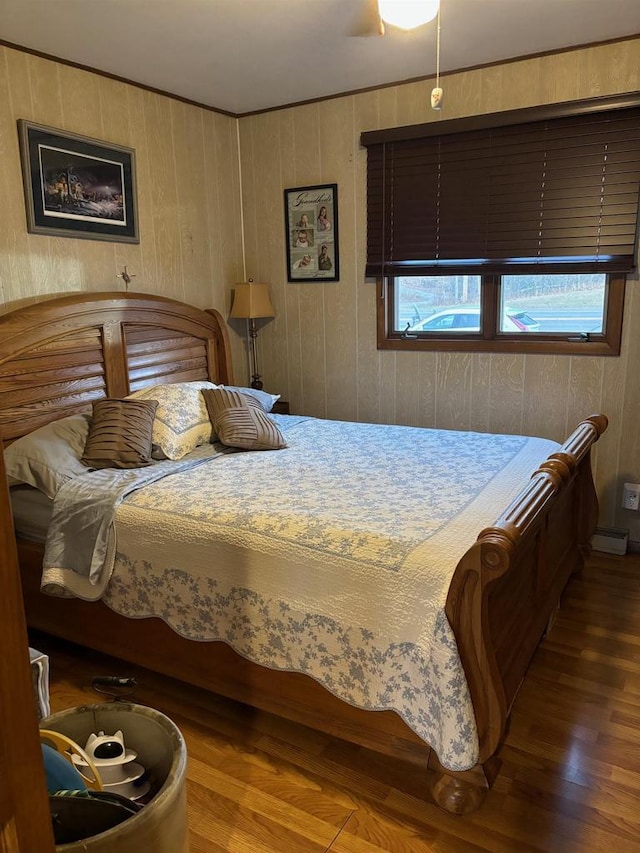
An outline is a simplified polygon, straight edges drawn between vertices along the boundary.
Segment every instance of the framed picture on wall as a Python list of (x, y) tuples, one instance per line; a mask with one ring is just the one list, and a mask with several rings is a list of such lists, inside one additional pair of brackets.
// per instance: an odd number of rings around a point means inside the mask
[(135, 154), (132, 149), (32, 123), (20, 119), (18, 123), (26, 206), (27, 226), (29, 233), (135, 243), (139, 242), (136, 207)]
[(337, 183), (285, 189), (284, 194), (288, 282), (319, 281), (339, 281), (338, 214)]

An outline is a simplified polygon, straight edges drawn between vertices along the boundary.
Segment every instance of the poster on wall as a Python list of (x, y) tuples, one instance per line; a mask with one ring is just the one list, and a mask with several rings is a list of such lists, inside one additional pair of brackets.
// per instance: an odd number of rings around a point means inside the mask
[(135, 153), (132, 149), (32, 123), (19, 119), (18, 124), (26, 205), (27, 227), (30, 233), (135, 243), (139, 242), (136, 210)]
[(319, 281), (339, 281), (338, 215), (337, 183), (322, 185), (284, 189), (288, 282)]

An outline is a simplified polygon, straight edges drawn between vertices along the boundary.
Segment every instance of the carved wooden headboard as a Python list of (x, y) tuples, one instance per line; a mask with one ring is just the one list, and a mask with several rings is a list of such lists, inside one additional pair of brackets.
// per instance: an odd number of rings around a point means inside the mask
[(104, 292), (74, 295), (29, 305), (0, 317), (0, 440), (10, 441), (51, 421), (73, 413), (90, 411), (92, 401), (106, 397), (122, 397), (135, 390), (150, 385), (206, 379), (232, 385), (231, 358), (226, 326), (216, 309), (205, 311), (171, 299), (139, 293)]

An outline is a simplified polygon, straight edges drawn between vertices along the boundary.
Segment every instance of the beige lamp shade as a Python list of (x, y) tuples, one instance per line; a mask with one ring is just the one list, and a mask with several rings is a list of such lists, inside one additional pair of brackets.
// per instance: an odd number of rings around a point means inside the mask
[(245, 318), (250, 319), (259, 318), (274, 317), (275, 313), (269, 295), (269, 285), (265, 283), (256, 283), (250, 280), (249, 282), (235, 284), (233, 302), (230, 314), (230, 318)]

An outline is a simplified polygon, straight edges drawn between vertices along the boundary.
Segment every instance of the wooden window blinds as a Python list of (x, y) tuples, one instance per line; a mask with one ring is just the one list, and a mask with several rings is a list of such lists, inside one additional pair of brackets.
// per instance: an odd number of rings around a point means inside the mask
[(626, 272), (634, 269), (640, 177), (640, 98), (636, 95), (507, 112), (362, 134), (361, 143), (368, 148), (367, 197), (367, 275), (455, 274), (462, 272), (501, 273), (548, 272)]

